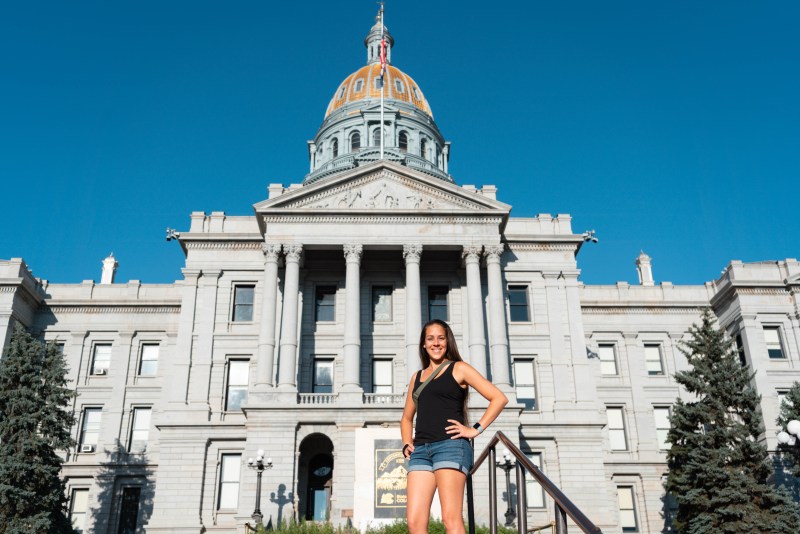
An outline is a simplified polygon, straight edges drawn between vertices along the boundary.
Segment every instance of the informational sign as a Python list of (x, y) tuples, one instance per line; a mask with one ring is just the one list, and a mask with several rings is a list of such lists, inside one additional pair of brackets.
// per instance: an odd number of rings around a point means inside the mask
[(375, 439), (374, 444), (374, 479), (375, 483), (374, 502), (374, 518), (404, 518), (406, 511), (406, 489), (407, 473), (405, 459), (402, 454), (402, 441), (398, 439)]

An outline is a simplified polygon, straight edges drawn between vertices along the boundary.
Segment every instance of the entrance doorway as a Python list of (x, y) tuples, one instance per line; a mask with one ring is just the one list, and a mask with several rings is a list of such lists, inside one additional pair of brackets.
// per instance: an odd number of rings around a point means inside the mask
[(332, 491), (333, 459), (333, 445), (330, 439), (323, 434), (315, 433), (305, 438), (300, 445), (300, 454), (298, 470), (299, 478), (298, 494), (300, 498), (299, 507), (300, 516), (309, 521), (328, 521), (330, 517), (330, 503)]

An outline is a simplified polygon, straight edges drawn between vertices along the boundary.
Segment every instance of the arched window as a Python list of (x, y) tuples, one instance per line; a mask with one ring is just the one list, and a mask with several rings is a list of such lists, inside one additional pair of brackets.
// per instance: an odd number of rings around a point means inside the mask
[(334, 138), (331, 143), (332, 157), (332, 158), (336, 158), (338, 155), (338, 139)]
[(408, 147), (408, 134), (403, 131), (399, 133), (399, 149), (404, 152), (407, 151)]
[(380, 146), (381, 142), (381, 132), (379, 128), (376, 128), (373, 132), (373, 146)]
[(351, 135), (350, 140), (350, 144), (351, 152), (354, 152), (360, 149), (361, 145), (360, 134), (357, 132), (355, 132)]
[(426, 139), (422, 138), (420, 141), (420, 156), (423, 158), (427, 159), (427, 144)]

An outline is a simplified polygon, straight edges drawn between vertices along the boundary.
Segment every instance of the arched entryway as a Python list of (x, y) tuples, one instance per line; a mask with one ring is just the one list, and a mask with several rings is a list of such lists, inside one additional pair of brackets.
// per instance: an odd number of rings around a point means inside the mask
[(298, 473), (299, 516), (310, 521), (327, 521), (330, 517), (330, 502), (332, 490), (333, 460), (333, 444), (329, 438), (322, 434), (316, 433), (308, 436), (301, 442)]

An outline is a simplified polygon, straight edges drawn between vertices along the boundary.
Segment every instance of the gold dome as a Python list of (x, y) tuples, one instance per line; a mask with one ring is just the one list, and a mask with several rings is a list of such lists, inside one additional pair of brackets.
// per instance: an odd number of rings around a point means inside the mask
[[(380, 78), (380, 63), (374, 63), (361, 68), (349, 76), (342, 82), (328, 105), (325, 117), (347, 104), (364, 100), (379, 100), (381, 95), (380, 86), (376, 87), (376, 80)], [(384, 98), (402, 101), (413, 105), (431, 117), (432, 113), (427, 101), (415, 81), (409, 76), (393, 66), (387, 65), (384, 93)]]

